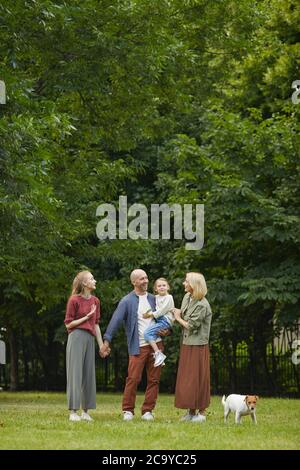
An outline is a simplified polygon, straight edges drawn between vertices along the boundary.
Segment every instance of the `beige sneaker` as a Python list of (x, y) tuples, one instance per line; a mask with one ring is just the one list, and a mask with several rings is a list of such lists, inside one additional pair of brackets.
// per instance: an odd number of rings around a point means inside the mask
[(150, 412), (146, 412), (142, 415), (141, 419), (146, 421), (150, 421), (154, 420), (154, 417), (152, 413)]
[(185, 414), (181, 419), (180, 417), (180, 421), (192, 421), (192, 420), (195, 415), (190, 415), (192, 414), (189, 413)]
[(198, 415), (193, 416), (191, 420), (191, 422), (197, 422), (199, 423), (204, 422), (206, 421), (206, 417), (205, 416), (201, 414), (196, 414)]
[(161, 365), (165, 362), (163, 361), (167, 358), (166, 357), (161, 351), (157, 351), (159, 352), (155, 353), (155, 358), (154, 367), (162, 366)]
[(134, 416), (132, 412), (130, 411), (124, 411), (123, 414), (123, 420), (126, 421), (130, 421), (132, 420)]
[(73, 421), (73, 422), (77, 421), (81, 421), (81, 417), (76, 413), (75, 412), (71, 412), (69, 417), (69, 421)]
[(93, 421), (93, 420), (89, 414), (85, 412), (82, 412), (81, 416), (81, 420), (87, 421), (91, 421), (89, 422)]

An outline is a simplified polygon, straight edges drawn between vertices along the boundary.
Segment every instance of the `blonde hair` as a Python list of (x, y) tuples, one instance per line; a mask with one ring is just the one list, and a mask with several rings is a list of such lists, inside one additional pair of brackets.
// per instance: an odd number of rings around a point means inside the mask
[(159, 278), (155, 280), (157, 281), (154, 282), (153, 291), (155, 293), (157, 293), (157, 289), (156, 287), (158, 282), (161, 281), (165, 282), (166, 283), (168, 287), (168, 291), (170, 290), (170, 286), (168, 281), (166, 281), (168, 280), (162, 277)]
[(192, 297), (196, 299), (200, 300), (205, 297), (207, 293), (207, 289), (206, 282), (204, 276), (200, 273), (194, 272), (190, 272), (186, 274), (186, 279), (187, 281), (190, 285), (193, 291), (192, 293)]
[(71, 295), (77, 295), (81, 294), (84, 290), (84, 282), (87, 276), (87, 275), (92, 274), (88, 271), (80, 271), (76, 276), (73, 281)]

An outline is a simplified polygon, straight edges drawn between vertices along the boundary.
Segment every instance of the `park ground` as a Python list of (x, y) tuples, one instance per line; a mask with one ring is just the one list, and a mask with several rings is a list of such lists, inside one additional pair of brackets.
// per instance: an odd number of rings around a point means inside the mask
[(249, 416), (244, 417), (241, 425), (235, 425), (233, 416), (229, 416), (229, 422), (225, 425), (223, 421), (223, 410), (220, 397), (213, 397), (208, 412), (207, 420), (204, 424), (180, 422), (180, 418), (183, 414), (182, 410), (174, 409), (174, 396), (161, 394), (155, 410), (155, 422), (145, 422), (140, 419), (140, 411), (143, 395), (138, 395), (136, 414), (133, 422), (123, 422), (120, 407), (122, 395), (102, 393), (97, 394), (97, 409), (90, 412), (94, 422), (69, 422), (65, 393), (46, 393), (32, 392), (20, 393), (0, 392), (0, 449), (78, 449), (109, 450), (139, 449), (148, 450), (246, 449), (300, 449), (300, 399), (259, 398), (257, 413), (258, 426), (253, 425)]

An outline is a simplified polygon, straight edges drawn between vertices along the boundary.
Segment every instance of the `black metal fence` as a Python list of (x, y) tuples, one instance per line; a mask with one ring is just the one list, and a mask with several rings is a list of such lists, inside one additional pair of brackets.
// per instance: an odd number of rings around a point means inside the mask
[(222, 357), (218, 354), (211, 357), (211, 383), (212, 393), (217, 394), (235, 393), (250, 394), (257, 394), (273, 396), (284, 396), (295, 397), (300, 396), (300, 366), (293, 364), (290, 356), (280, 355), (276, 356), (272, 355), (266, 357), (264, 361), (257, 362), (245, 355), (232, 356)]
[[(211, 353), (211, 394), (219, 394), (237, 393), (248, 394), (252, 393), (260, 395), (273, 396), (300, 397), (300, 366), (293, 363), (290, 355), (267, 355), (264, 360), (256, 360), (247, 354), (234, 355), (218, 353)], [(122, 391), (126, 380), (128, 360), (127, 352), (123, 349), (113, 351), (112, 356), (104, 360), (96, 359), (96, 369), (97, 387), (99, 391)], [(55, 376), (50, 382), (49, 376), (45, 377), (40, 366), (28, 364), (29, 368), (26, 373), (20, 362), (18, 388), (20, 390), (65, 390), (66, 383), (65, 374), (65, 359), (62, 354)], [(177, 368), (178, 363), (173, 362), (171, 356), (166, 359), (166, 365), (162, 370), (160, 389), (163, 392), (173, 393), (175, 389)], [(7, 390), (10, 386), (10, 364), (0, 366), (0, 386)], [(145, 387), (146, 379), (143, 375), (140, 387), (142, 391)]]
[[(211, 390), (212, 394), (229, 394), (227, 393), (258, 394), (268, 396), (300, 397), (300, 365), (293, 364), (291, 356), (285, 355), (273, 356), (275, 355), (266, 356), (265, 361), (257, 363), (247, 355), (237, 355), (235, 356), (218, 354), (211, 354)], [(123, 390), (125, 382), (127, 370), (127, 356), (115, 353), (113, 357), (97, 363), (96, 373), (98, 389), (106, 391), (119, 391)], [(162, 370), (160, 390), (166, 392), (173, 393), (175, 389), (177, 365), (171, 362), (166, 361), (166, 365)], [(144, 375), (140, 387), (145, 388), (146, 379)]]

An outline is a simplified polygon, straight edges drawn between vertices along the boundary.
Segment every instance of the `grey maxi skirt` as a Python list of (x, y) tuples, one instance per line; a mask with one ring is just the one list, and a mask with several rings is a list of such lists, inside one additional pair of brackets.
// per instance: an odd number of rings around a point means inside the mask
[(67, 388), (67, 392), (68, 406), (69, 410), (76, 410), (80, 409), (80, 405), (84, 409), (96, 409), (96, 389), (95, 366), (95, 337), (85, 330), (77, 328), (69, 334), (66, 351)]

